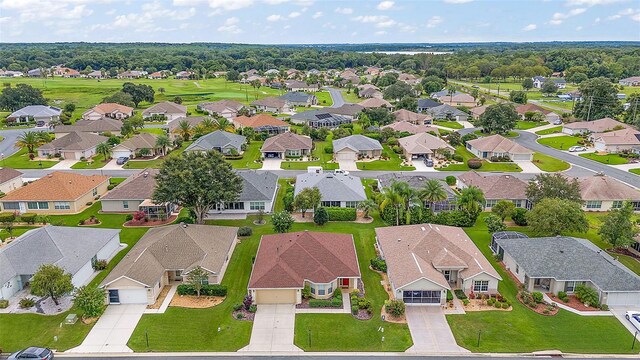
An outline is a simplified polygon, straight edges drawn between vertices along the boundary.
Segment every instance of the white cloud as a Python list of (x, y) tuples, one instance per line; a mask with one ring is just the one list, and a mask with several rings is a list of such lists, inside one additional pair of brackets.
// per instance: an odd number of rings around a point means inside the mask
[(562, 13), (558, 12), (554, 13), (551, 20), (549, 22), (553, 25), (559, 25), (565, 20), (571, 17), (584, 13), (587, 10), (584, 8), (575, 8), (566, 13)]
[(253, 5), (254, 0), (173, 0), (173, 5), (180, 6), (194, 6), (206, 3), (210, 8), (218, 10), (238, 10)]
[(302, 14), (299, 12), (292, 12), (287, 16), (290, 18), (296, 18), (300, 16)]
[(635, 10), (631, 8), (627, 8), (618, 12), (619, 13), (607, 17), (607, 20), (617, 20), (623, 17), (627, 16), (634, 20), (635, 17), (636, 19), (639, 13), (640, 15), (640, 11)]
[(406, 33), (414, 33), (416, 32), (417, 28), (416, 26), (400, 23), (399, 26), (400, 31)]
[(427, 22), (427, 28), (435, 28), (435, 27), (443, 22), (443, 18), (439, 16), (432, 16)]
[(323, 12), (321, 11), (317, 11), (319, 12), (314, 13), (312, 16), (313, 19), (317, 19), (323, 16)]
[(282, 28), (284, 29), (285, 29), (285, 30), (290, 28), (292, 26), (288, 25), (286, 25)]
[(631, 18), (633, 21), (640, 22), (640, 12), (637, 13), (631, 16)]
[(363, 23), (374, 23), (375, 27), (382, 28), (387, 28), (393, 26), (397, 24), (397, 22), (387, 16), (381, 15), (360, 15), (351, 19)]
[(577, 26), (576, 29), (576, 31), (581, 31), (583, 28), (583, 26)]
[(601, 20), (600, 16), (599, 18), (598, 16), (594, 21), (594, 23), (599, 23)]
[(612, 4), (626, 1), (628, 0), (567, 0), (567, 6), (586, 6), (605, 5)]
[(387, 10), (391, 9), (395, 5), (394, 1), (382, 1), (377, 5), (377, 9), (380, 10)]
[(471, 2), (474, 0), (444, 0), (445, 3), (454, 4), (462, 4)]
[(378, 31), (374, 33), (375, 35), (380, 36), (387, 34), (387, 32), (385, 31)]
[(274, 22), (282, 20), (284, 18), (280, 15), (272, 14), (266, 18), (267, 21)]
[(239, 19), (236, 17), (229, 17), (231, 18), (227, 18), (221, 26), (216, 29), (220, 32), (222, 32), (232, 34), (239, 34), (243, 32), (243, 30), (238, 27), (237, 24), (239, 23)]
[(531, 31), (536, 29), (537, 27), (537, 25), (535, 24), (529, 24), (522, 29), (524, 31)]
[(335, 9), (335, 12), (338, 13), (348, 15), (353, 13), (353, 9), (351, 8), (345, 8), (339, 7)]

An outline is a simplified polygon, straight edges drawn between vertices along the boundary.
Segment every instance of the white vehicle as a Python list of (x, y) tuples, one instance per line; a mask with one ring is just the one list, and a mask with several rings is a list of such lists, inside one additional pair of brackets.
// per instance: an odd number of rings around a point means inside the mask
[(567, 150), (570, 152), (575, 152), (586, 151), (586, 148), (583, 146), (572, 146)]
[(345, 170), (340, 169), (336, 169), (335, 171), (334, 169), (334, 174), (338, 174), (349, 175), (349, 172)]
[(630, 321), (635, 328), (639, 331), (640, 331), (640, 312), (638, 311), (627, 311), (625, 315), (626, 319)]
[(554, 121), (553, 124), (554, 125), (562, 125), (563, 121), (562, 123), (562, 120), (558, 119)]

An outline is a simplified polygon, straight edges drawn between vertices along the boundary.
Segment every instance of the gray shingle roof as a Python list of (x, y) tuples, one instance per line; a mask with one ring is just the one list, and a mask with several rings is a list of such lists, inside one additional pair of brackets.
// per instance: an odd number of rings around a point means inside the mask
[(313, 95), (302, 92), (289, 92), (279, 97), (279, 99), (282, 99), (289, 102), (307, 102)]
[[(426, 183), (430, 178), (424, 176), (416, 175), (403, 175), (395, 173), (386, 173), (388, 174), (383, 174), (378, 177), (381, 187), (386, 187), (390, 186), (394, 182), (406, 182), (412, 189), (419, 190), (423, 188)], [(444, 182), (442, 182), (442, 187), (449, 196), (449, 199), (455, 199), (457, 195), (453, 189)]]
[(166, 101), (154, 105), (147, 109), (143, 110), (143, 116), (154, 114), (184, 114), (185, 117), (187, 112), (187, 107), (173, 102)]
[(346, 148), (356, 151), (382, 150), (382, 146), (379, 141), (368, 137), (363, 135), (358, 134), (345, 137), (337, 140), (333, 140), (333, 147), (334, 153), (338, 152)]
[(451, 117), (460, 116), (468, 116), (470, 115), (452, 106), (447, 104), (443, 104), (429, 109), (426, 111), (435, 118), (445, 118), (449, 116)]
[(4, 284), (16, 275), (30, 275), (35, 273), (41, 264), (55, 264), (73, 275), (104, 247), (112, 238), (120, 233), (120, 229), (102, 229), (86, 227), (65, 227), (48, 225), (37, 229), (30, 230), (0, 249), (0, 284)]
[(495, 240), (504, 251), (512, 257), (519, 266), (531, 278), (553, 278), (557, 280), (578, 281), (591, 281), (603, 291), (640, 291), (640, 278), (588, 240), (570, 237), (544, 237), (540, 238), (511, 238)]
[(326, 173), (306, 173), (297, 175), (294, 195), (299, 194), (303, 189), (317, 187), (320, 191), (322, 195), (322, 201), (362, 201), (366, 200), (366, 195), (360, 178), (350, 175)]
[(421, 109), (430, 108), (432, 108), (441, 105), (440, 103), (434, 100), (426, 98), (422, 98), (424, 99), (418, 99), (417, 103), (417, 107)]
[(43, 117), (47, 117), (58, 116), (62, 113), (61, 109), (52, 106), (40, 105), (29, 105), (18, 110), (9, 115), (8, 118), (11, 118), (24, 116), (28, 116), (36, 118)]
[(243, 178), (243, 186), (242, 191), (239, 197), (239, 201), (271, 201), (274, 197), (277, 187), (278, 176), (271, 172), (258, 172), (251, 170), (246, 170), (242, 171), (237, 171), (237, 174)]
[(90, 149), (108, 140), (107, 137), (87, 132), (72, 132), (39, 147), (37, 150), (58, 150), (56, 149), (65, 150), (85, 150)]
[(136, 174), (132, 175), (102, 197), (102, 200), (140, 200), (151, 199), (155, 188), (156, 182), (155, 177), (159, 171), (158, 169), (147, 168)]
[(55, 127), (53, 131), (55, 133), (68, 133), (77, 131), (78, 132), (92, 132), (96, 133), (107, 132), (120, 131), (122, 127), (122, 122), (118, 120), (105, 117), (98, 120), (79, 120), (73, 125), (60, 125)]
[(194, 151), (211, 150), (215, 148), (225, 148), (232, 147), (240, 151), (242, 144), (246, 143), (246, 137), (239, 135), (219, 130), (218, 130), (199, 138), (184, 150), (187, 151)]

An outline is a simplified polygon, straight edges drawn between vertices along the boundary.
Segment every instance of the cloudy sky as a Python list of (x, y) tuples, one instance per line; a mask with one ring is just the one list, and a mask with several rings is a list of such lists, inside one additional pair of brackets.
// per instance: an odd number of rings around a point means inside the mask
[(394, 0), (183, 0), (0, 0), (0, 42), (59, 42), (76, 41), (99, 42), (228, 42), (270, 44), (301, 43), (443, 42), (538, 41), (591, 40), (640, 40), (640, 0), (428, 0), (412, 1)]

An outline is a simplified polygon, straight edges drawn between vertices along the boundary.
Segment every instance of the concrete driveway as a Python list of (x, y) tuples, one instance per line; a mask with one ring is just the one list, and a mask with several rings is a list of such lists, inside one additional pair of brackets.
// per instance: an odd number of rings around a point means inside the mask
[(70, 159), (66, 159), (60, 161), (56, 164), (51, 167), (51, 169), (60, 170), (67, 170), (72, 169), (70, 168), (80, 160)]
[(94, 326), (81, 345), (68, 351), (68, 352), (87, 353), (117, 353), (132, 352), (127, 343), (144, 312), (147, 306), (143, 304), (129, 304), (125, 305), (109, 305), (103, 314)]
[(616, 307), (610, 309), (611, 312), (632, 335), (637, 334), (637, 339), (640, 340), (640, 331), (637, 330), (630, 321), (626, 319), (625, 315), (626, 311), (639, 311), (639, 309), (632, 307)]
[(358, 170), (356, 162), (351, 160), (339, 160), (338, 163), (341, 170), (353, 171), (357, 171)]
[(414, 166), (416, 170), (414, 171), (425, 172), (437, 172), (437, 170), (433, 167), (428, 167), (422, 159), (413, 159), (412, 161), (412, 165)]
[(283, 160), (279, 158), (266, 158), (263, 160), (263, 164), (261, 170), (280, 170), (281, 168), (281, 164)]
[(263, 304), (258, 306), (254, 321), (249, 345), (239, 351), (276, 352), (301, 352), (301, 350), (293, 344), (294, 338), (295, 312), (295, 305), (291, 304)]
[(410, 331), (414, 345), (406, 351), (408, 352), (419, 353), (462, 353), (470, 351), (458, 346), (453, 335), (442, 310), (439, 306), (406, 306), (406, 315)]
[(527, 173), (531, 173), (535, 174), (544, 172), (539, 168), (531, 161), (516, 161), (516, 164), (522, 168), (523, 172)]

